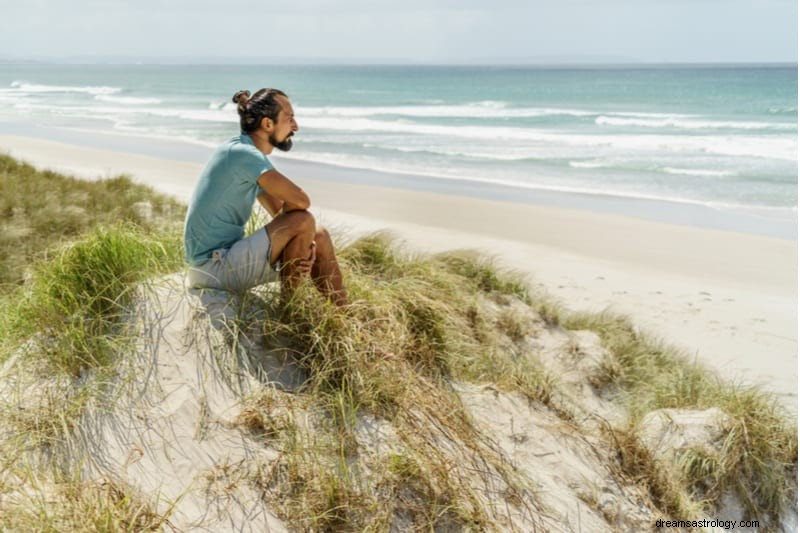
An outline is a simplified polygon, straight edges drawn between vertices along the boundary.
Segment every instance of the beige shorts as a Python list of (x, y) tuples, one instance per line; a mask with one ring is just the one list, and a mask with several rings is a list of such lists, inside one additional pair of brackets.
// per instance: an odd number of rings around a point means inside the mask
[(202, 265), (189, 267), (187, 274), (187, 285), (189, 289), (217, 289), (232, 292), (243, 292), (258, 285), (277, 280), (279, 267), (274, 268), (268, 263), (271, 255), (271, 243), (266, 228), (261, 228), (248, 237), (233, 244), (230, 248), (214, 250), (211, 259)]

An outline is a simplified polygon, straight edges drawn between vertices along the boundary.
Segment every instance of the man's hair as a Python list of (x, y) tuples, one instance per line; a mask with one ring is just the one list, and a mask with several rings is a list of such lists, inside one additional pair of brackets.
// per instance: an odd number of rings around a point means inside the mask
[(240, 127), (242, 132), (247, 133), (251, 133), (259, 128), (263, 118), (269, 118), (274, 121), (277, 121), (279, 113), (283, 107), (276, 97), (279, 96), (288, 97), (284, 92), (277, 89), (267, 88), (262, 88), (251, 97), (249, 91), (245, 90), (238, 91), (232, 98), (232, 101), (237, 104), (237, 109), (240, 119)]

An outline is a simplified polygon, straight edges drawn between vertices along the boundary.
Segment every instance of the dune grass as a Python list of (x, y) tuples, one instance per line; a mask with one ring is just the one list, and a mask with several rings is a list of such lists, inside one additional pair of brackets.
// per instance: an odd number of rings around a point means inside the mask
[(49, 260), (39, 262), (33, 267), (30, 281), (12, 293), (0, 310), (1, 323), (0, 332), (6, 348), (0, 356), (0, 362), (11, 352), (8, 348), (26, 339), (37, 339), (39, 353), (58, 370), (77, 376), (87, 368), (108, 366), (120, 350), (119, 341), (125, 337), (120, 330), (136, 284), (158, 274), (173, 271), (180, 267), (182, 260), (179, 235), (148, 232), (136, 226), (123, 224), (111, 227), (98, 227), (80, 240), (51, 251)]
[(0, 294), (14, 289), (8, 286), (20, 284), (33, 260), (59, 244), (72, 240), (102, 225), (130, 222), (146, 229), (155, 229), (168, 225), (181, 224), (185, 207), (178, 202), (145, 186), (134, 183), (128, 176), (122, 176), (96, 181), (88, 181), (66, 176), (52, 171), (42, 171), (0, 153)]
[[(721, 380), (716, 374), (665, 343), (639, 333), (627, 317), (605, 314), (570, 314), (561, 321), (566, 328), (591, 330), (598, 333), (610, 355), (601, 366), (601, 370), (594, 380), (598, 388), (614, 391), (629, 413), (629, 423), (617, 433), (621, 456), (636, 459), (626, 462), (631, 471), (651, 481), (650, 487), (671, 514), (684, 507), (679, 491), (694, 495), (695, 499), (713, 507), (726, 492), (733, 493), (740, 501), (748, 518), (766, 517), (777, 520), (796, 495), (794, 480), (797, 470), (797, 428), (774, 398), (759, 389)], [(637, 426), (643, 415), (659, 408), (706, 409), (719, 407), (733, 421), (722, 447), (721, 459), (715, 459), (690, 451), (679, 461), (678, 468), (669, 479), (651, 457), (647, 456), (636, 436)]]
[[(793, 496), (791, 481), (797, 469), (797, 433), (769, 394), (723, 382), (669, 347), (640, 335), (625, 317), (571, 313), (528, 289), (526, 281), (469, 252), (422, 256), (403, 253), (387, 234), (376, 234), (338, 248), (352, 303), (342, 311), (322, 300), (308, 283), (284, 307), (273, 293), (251, 293), (241, 309), (255, 304), (258, 312), (239, 316), (244, 331), (255, 316), (267, 342), (290, 352), (309, 377), (298, 396), (266, 390), (245, 402), (238, 424), (245, 430), (279, 447), (283, 458), (251, 480), (287, 521), (312, 530), (382, 530), (398, 515), (418, 529), (493, 529), (503, 522), (502, 510), (488, 508), (481, 500), (481, 487), (500, 487), (510, 505), (528, 514), (540, 513), (534, 489), (520, 478), (491, 440), (479, 433), (451, 385), (457, 379), (513, 391), (569, 420), (556, 401), (560, 384), (521, 343), (547, 328), (596, 331), (610, 354), (593, 380), (595, 387), (615, 397), (629, 414), (627, 424), (610, 429), (605, 439), (616, 448), (625, 475), (646, 485), (655, 503), (669, 517), (711, 508), (727, 491), (736, 494), (749, 517), (779, 517)], [(1, 223), (8, 231), (2, 241), (5, 265), (0, 306), (0, 363), (19, 353), (35, 373), (56, 376), (33, 409), (10, 411), (0, 417), (0, 427), (9, 428), (22, 438), (7, 439), (2, 450), (8, 462), (33, 446), (52, 446), (66, 440), (87, 401), (99, 392), (128, 346), (124, 320), (136, 286), (159, 274), (180, 270), (182, 253), (177, 226), (184, 209), (122, 178), (92, 183), (72, 180), (0, 157)], [(720, 459), (687, 454), (675, 469), (668, 470), (647, 453), (637, 436), (637, 424), (645, 413), (661, 407), (703, 409), (718, 406), (733, 420)], [(58, 507), (33, 509), (59, 528), (57, 515), (96, 517), (99, 530), (137, 530), (162, 527), (165, 522), (123, 489), (108, 491), (73, 480), (62, 485), (50, 480), (47, 490), (58, 491)], [(399, 448), (379, 465), (362, 457), (359, 433), (366, 417), (387, 421), (396, 429)], [(131, 207), (139, 201), (149, 202), (161, 223)], [(300, 411), (317, 413), (310, 428), (297, 422)], [(0, 499), (12, 486), (8, 468), (0, 479)], [(19, 505), (0, 527), (28, 517)], [(301, 407), (288, 397), (309, 399)], [(61, 213), (47, 217), (55, 204)]]
[(107, 383), (114, 378), (114, 366), (134, 343), (126, 331), (125, 321), (136, 286), (158, 274), (178, 270), (182, 261), (179, 229), (185, 208), (175, 201), (123, 176), (97, 181), (85, 181), (34, 168), (0, 154), (0, 364), (6, 365), (0, 433), (5, 436), (0, 442), (0, 529), (12, 531), (35, 529), (39, 531), (154, 531), (162, 528), (167, 518), (156, 515), (147, 500), (118, 482), (91, 483), (82, 480), (70, 470), (80, 457), (60, 458), (59, 453), (71, 454), (70, 443), (87, 404), (103, 394)]
[[(118, 482), (109, 480), (89, 482), (78, 479), (57, 479), (49, 478), (38, 471), (17, 469), (16, 486), (0, 487), (0, 493), (3, 497), (3, 507), (0, 513), (0, 531), (33, 531), (45, 533), (80, 532), (138, 532), (163, 531), (170, 525), (167, 517), (155, 512), (152, 505), (142, 495)], [(2, 474), (3, 481), (11, 481), (9, 472), (5, 469)]]
[[(277, 443), (287, 458), (278, 483), (273, 470), (266, 477), (272, 480), (270, 501), (281, 501), (282, 516), (290, 523), (317, 529), (354, 530), (391, 524), (392, 515), (407, 516), (416, 528), (444, 528), (492, 529), (502, 522), (501, 510), (488, 510), (480, 495), (485, 484), (498, 483), (517, 498), (510, 506), (530, 512), (537, 504), (534, 492), (489, 440), (479, 432), (450, 384), (453, 379), (497, 384), (498, 388), (520, 391), (533, 402), (546, 402), (555, 381), (532, 357), (516, 357), (502, 349), (502, 342), (511, 342), (499, 317), (506, 298), (529, 299), (527, 287), (518, 277), (500, 272), (482, 257), (466, 252), (427, 257), (403, 254), (388, 235), (376, 233), (341, 248), (339, 255), (352, 303), (342, 311), (321, 299), (310, 284), (301, 288), (286, 306), (270, 294), (260, 303), (267, 308), (256, 316), (269, 318), (261, 324), (267, 345), (284, 346), (307, 372), (308, 380), (300, 392), (325, 419), (311, 433), (286, 422), (286, 409), (276, 416), (275, 393), (256, 398), (243, 410), (242, 426)], [(363, 465), (357, 435), (364, 417), (388, 421), (397, 433), (397, 445), (403, 448), (388, 461)], [(372, 483), (366, 483), (358, 472), (371, 470)], [(546, 327), (541, 321), (531, 317), (532, 327)]]

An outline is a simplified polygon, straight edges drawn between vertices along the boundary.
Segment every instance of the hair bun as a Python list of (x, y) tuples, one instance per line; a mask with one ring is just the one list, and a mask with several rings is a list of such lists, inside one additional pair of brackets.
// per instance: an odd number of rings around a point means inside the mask
[(247, 90), (241, 90), (236, 92), (232, 98), (232, 101), (237, 104), (242, 105), (247, 104), (251, 93)]

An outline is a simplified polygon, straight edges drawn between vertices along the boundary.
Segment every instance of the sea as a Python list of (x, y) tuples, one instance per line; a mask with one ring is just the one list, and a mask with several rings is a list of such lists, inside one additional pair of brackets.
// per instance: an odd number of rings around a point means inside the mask
[(535, 198), (537, 193), (558, 193), (589, 198), (656, 202), (676, 208), (701, 208), (734, 217), (738, 214), (791, 226), (796, 239), (798, 163), (798, 67), (769, 65), (560, 67), (440, 66), (96, 65), (0, 64), (0, 119), (6, 133), (56, 130), (185, 142), (209, 150), (238, 132), (238, 117), (231, 97), (239, 89), (280, 88), (292, 98), (299, 129), (292, 152), (275, 156), (348, 168), (390, 172), (397, 184), (438, 183), (452, 192), (484, 186), (505, 192), (506, 197)]

